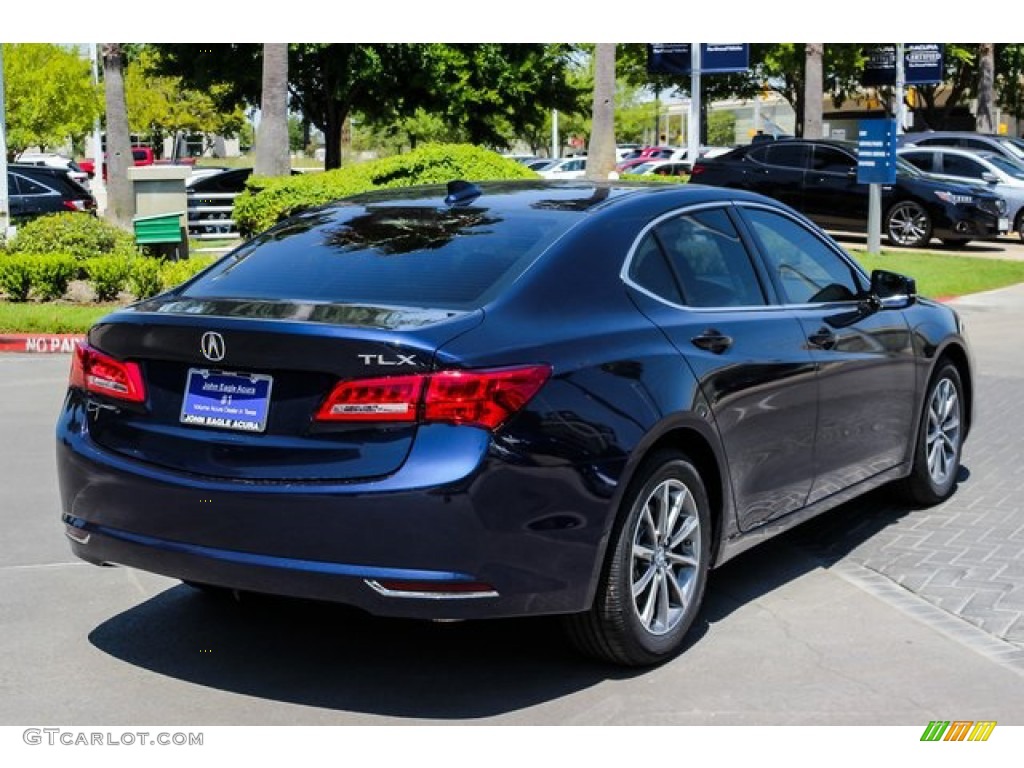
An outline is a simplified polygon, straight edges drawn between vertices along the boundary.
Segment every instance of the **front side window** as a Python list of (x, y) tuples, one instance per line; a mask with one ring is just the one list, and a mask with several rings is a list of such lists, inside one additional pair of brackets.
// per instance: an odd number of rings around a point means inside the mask
[(825, 242), (815, 233), (790, 218), (764, 209), (747, 208), (744, 214), (786, 303), (800, 305), (854, 300), (863, 289), (854, 270)]
[(957, 155), (943, 155), (943, 161), (944, 173), (953, 176), (977, 179), (981, 179), (985, 169), (981, 164), (972, 159)]
[(856, 162), (853, 157), (842, 151), (833, 147), (825, 146), (815, 146), (813, 158), (813, 170), (825, 172), (845, 174), (856, 166)]

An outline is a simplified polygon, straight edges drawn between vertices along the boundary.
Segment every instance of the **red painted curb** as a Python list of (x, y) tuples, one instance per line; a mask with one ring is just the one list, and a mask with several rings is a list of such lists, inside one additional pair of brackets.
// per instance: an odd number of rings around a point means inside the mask
[(73, 351), (77, 342), (85, 340), (85, 335), (81, 334), (2, 334), (0, 338), (0, 352), (37, 353), (69, 353)]

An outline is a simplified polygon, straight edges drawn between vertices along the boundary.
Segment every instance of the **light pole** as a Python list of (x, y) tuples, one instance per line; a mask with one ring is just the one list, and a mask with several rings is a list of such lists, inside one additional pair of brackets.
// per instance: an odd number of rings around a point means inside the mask
[(3, 54), (2, 44), (0, 44), (0, 238), (6, 239), (9, 234), (9, 222), (10, 224), (7, 172), (6, 116), (5, 107), (5, 92)]
[[(106, 209), (107, 197), (106, 188), (104, 180), (104, 154), (102, 146), (102, 137), (100, 119), (99, 114), (94, 120), (93, 132), (94, 176), (90, 183), (90, 189), (96, 201), (98, 214), (102, 216)], [(99, 83), (98, 66), (98, 45), (90, 42), (90, 52), (93, 83), (98, 87)]]

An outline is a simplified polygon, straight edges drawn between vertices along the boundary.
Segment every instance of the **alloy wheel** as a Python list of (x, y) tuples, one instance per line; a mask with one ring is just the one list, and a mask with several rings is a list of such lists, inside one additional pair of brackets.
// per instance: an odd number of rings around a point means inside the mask
[(655, 635), (663, 635), (673, 630), (682, 619), (693, 597), (701, 557), (700, 524), (696, 502), (688, 487), (678, 479), (666, 479), (657, 485), (645, 500), (632, 535), (632, 603), (636, 614), (647, 631)]

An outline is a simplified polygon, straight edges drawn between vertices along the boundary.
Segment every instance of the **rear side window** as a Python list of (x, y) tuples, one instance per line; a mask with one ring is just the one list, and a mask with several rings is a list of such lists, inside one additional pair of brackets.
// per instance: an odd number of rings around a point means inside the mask
[(52, 194), (53, 190), (24, 176), (18, 176), (19, 193), (22, 195), (41, 195)]
[(686, 214), (669, 220), (656, 227), (656, 235), (665, 252), (672, 270), (681, 285), (684, 305), (696, 307), (760, 306), (766, 302), (748, 253), (725, 209), (711, 209)]
[(226, 257), (183, 294), (195, 298), (248, 298), (464, 309), (476, 307), (524, 271), (556, 238), (577, 222), (577, 214), (561, 211), (516, 211), (514, 216), (481, 208), (372, 206), (351, 206), (308, 212), (270, 231)]
[(767, 158), (766, 162), (772, 165), (794, 169), (805, 169), (808, 165), (808, 146), (800, 144), (791, 144), (783, 142), (766, 146)]
[(903, 153), (899, 156), (915, 167), (925, 172), (932, 173), (932, 152), (909, 152)]

